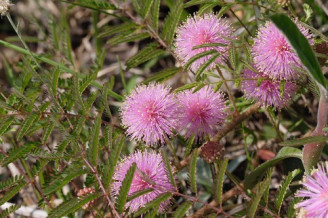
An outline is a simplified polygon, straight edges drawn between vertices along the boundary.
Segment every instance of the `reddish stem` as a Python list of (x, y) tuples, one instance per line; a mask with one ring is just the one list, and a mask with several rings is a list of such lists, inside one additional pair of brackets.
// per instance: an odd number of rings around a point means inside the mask
[[(322, 87), (318, 87), (320, 88), (320, 98), (318, 107), (317, 120), (317, 125), (315, 129), (311, 135), (312, 136), (324, 135), (323, 128), (327, 125), (328, 119), (328, 94), (327, 90)], [(311, 169), (315, 166), (319, 160), (320, 159), (322, 150), (324, 146), (324, 143), (309, 143), (304, 146), (303, 153), (303, 164), (307, 173), (310, 173)]]

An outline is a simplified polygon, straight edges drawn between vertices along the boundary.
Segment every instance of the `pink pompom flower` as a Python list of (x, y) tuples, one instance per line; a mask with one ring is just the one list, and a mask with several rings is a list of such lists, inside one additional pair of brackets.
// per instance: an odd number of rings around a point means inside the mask
[(298, 204), (297, 203), (297, 207), (303, 209), (305, 213), (305, 217), (328, 217), (328, 162), (319, 164), (319, 168), (313, 171), (312, 175), (306, 175), (305, 180), (303, 184), (304, 188), (298, 191), (296, 195), (298, 197), (304, 197), (305, 199)]
[(127, 127), (127, 134), (131, 136), (131, 138), (139, 141), (142, 140), (148, 145), (155, 145), (157, 142), (164, 143), (167, 136), (172, 134), (172, 129), (176, 128), (177, 120), (177, 108), (175, 98), (170, 92), (169, 88), (161, 84), (151, 84), (149, 86), (144, 85), (137, 87), (127, 98), (121, 112), (122, 121), (123, 125)]
[[(154, 152), (142, 152), (138, 151), (138, 152), (124, 158), (117, 166), (114, 173), (112, 191), (115, 197), (119, 194), (119, 191), (126, 174), (128, 170), (135, 162), (138, 170), (135, 171), (128, 195), (132, 194), (139, 191), (151, 188), (155, 189), (154, 190), (138, 197), (126, 203), (126, 207), (129, 208), (129, 212), (135, 212), (140, 208), (145, 206), (145, 204), (153, 200), (161, 194), (168, 192), (173, 192), (177, 190), (171, 183), (168, 177), (168, 173), (162, 159), (161, 155)], [(168, 199), (161, 203), (160, 206), (159, 211), (164, 212), (170, 202), (170, 199)]]
[(223, 94), (220, 92), (214, 92), (211, 88), (207, 86), (194, 93), (190, 90), (184, 91), (177, 95), (178, 102), (180, 103), (180, 119), (178, 129), (181, 134), (187, 137), (194, 135), (198, 137), (202, 137), (204, 135), (213, 135), (217, 130), (219, 125), (223, 123), (227, 116), (225, 102)]
[[(295, 79), (299, 77), (299, 72), (297, 72), (297, 68), (303, 68), (303, 65), (287, 39), (277, 27), (271, 22), (268, 22), (264, 25), (259, 28), (257, 36), (254, 40), (255, 44), (251, 48), (255, 66), (259, 69), (266, 75), (273, 79), (282, 80), (280, 79), (288, 80)], [(312, 36), (306, 28), (297, 23), (297, 25), (302, 34), (307, 38), (310, 44), (313, 44)]]
[(257, 101), (261, 102), (262, 106), (272, 106), (278, 109), (280, 109), (287, 106), (290, 101), (291, 101), (293, 96), (297, 90), (297, 86), (293, 82), (285, 81), (284, 90), (281, 94), (280, 87), (280, 83), (284, 81), (277, 81), (270, 78), (260, 71), (254, 72), (247, 68), (243, 70), (241, 88), (245, 94), (248, 99), (253, 99)]
[[(178, 26), (176, 41), (175, 39), (176, 54), (180, 60), (185, 66), (189, 59), (198, 54), (206, 51), (213, 50), (213, 49), (217, 51), (221, 54), (206, 70), (210, 70), (214, 68), (216, 63), (223, 63), (224, 58), (227, 57), (227, 52), (231, 43), (234, 38), (233, 33), (234, 31), (229, 22), (225, 19), (218, 18), (215, 14), (211, 13), (209, 14), (205, 14), (201, 16), (196, 15), (187, 19), (179, 28)], [(192, 63), (191, 68), (193, 71), (197, 71), (200, 66), (209, 60), (212, 55), (208, 55), (199, 59)], [(210, 43), (219, 43), (225, 45), (205, 47), (193, 49), (196, 45), (197, 46)]]

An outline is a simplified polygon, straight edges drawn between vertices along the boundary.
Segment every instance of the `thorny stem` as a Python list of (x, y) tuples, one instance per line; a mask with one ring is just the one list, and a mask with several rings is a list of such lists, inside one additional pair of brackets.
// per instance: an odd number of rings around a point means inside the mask
[(220, 66), (216, 66), (216, 68), (220, 76), (223, 80), (223, 82), (226, 88), (229, 98), (233, 105), (234, 109), (234, 115), (239, 115), (239, 112), (238, 112), (236, 104), (234, 98), (228, 85), (227, 82), (226, 82), (222, 72), (219, 67)]

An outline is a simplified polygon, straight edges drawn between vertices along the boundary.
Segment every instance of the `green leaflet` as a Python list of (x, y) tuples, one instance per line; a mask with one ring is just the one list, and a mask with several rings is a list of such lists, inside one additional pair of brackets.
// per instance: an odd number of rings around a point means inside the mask
[(124, 209), (124, 206), (126, 202), (132, 181), (137, 167), (136, 164), (137, 163), (133, 163), (131, 167), (129, 168), (127, 172), (120, 188), (116, 203), (117, 207), (118, 213), (122, 214)]
[(17, 176), (11, 177), (8, 179), (4, 181), (1, 181), (0, 184), (0, 191), (3, 191), (19, 184), (24, 181), (24, 177), (20, 175), (21, 176)]
[(44, 128), (43, 135), (41, 141), (42, 144), (45, 144), (50, 136), (51, 133), (54, 127), (54, 123), (52, 121), (48, 121), (50, 122), (47, 122), (45, 127)]
[(77, 198), (73, 198), (66, 201), (60, 205), (50, 212), (48, 217), (51, 218), (60, 218), (74, 212), (78, 210), (84, 205), (89, 202), (99, 197), (100, 195), (99, 193), (95, 193), (82, 198), (82, 199)]
[(183, 1), (181, 0), (175, 0), (174, 3), (173, 8), (169, 13), (165, 19), (164, 21), (162, 33), (162, 37), (168, 44), (170, 46), (174, 38), (175, 33), (183, 11)]
[(165, 51), (161, 49), (158, 48), (158, 44), (156, 43), (150, 43), (144, 48), (140, 51), (134, 56), (129, 59), (128, 59), (126, 64), (127, 68), (126, 70), (128, 70), (137, 66), (160, 55), (164, 53)]
[(250, 207), (248, 209), (248, 217), (252, 218), (255, 217), (256, 212), (261, 199), (268, 186), (270, 185), (270, 181), (271, 181), (269, 178), (265, 180), (257, 185), (257, 187), (256, 194), (255, 194), (250, 202)]
[(25, 181), (21, 181), (9, 191), (6, 192), (4, 196), (1, 197), (0, 202), (0, 206), (7, 202), (9, 200), (19, 192), (26, 184), (26, 182)]
[(129, 31), (134, 30), (138, 27), (135, 23), (131, 22), (125, 22), (125, 23), (114, 26), (107, 27), (103, 29), (101, 33), (99, 33), (98, 37), (100, 38), (107, 37), (113, 35), (117, 33), (120, 33)]
[(188, 84), (187, 84), (180, 87), (174, 90), (175, 93), (177, 93), (181, 91), (188, 90), (200, 85), (201, 84), (203, 83), (200, 82), (196, 82)]
[(115, 36), (106, 42), (112, 46), (114, 46), (122, 43), (135, 41), (147, 38), (150, 36), (149, 33), (143, 32), (145, 33), (134, 33), (119, 35)]
[(98, 70), (94, 70), (94, 72), (90, 72), (87, 76), (84, 77), (80, 83), (79, 88), (79, 94), (81, 95), (84, 91), (97, 77)]
[(215, 188), (216, 194), (215, 192), (216, 200), (219, 204), (220, 205), (222, 205), (222, 201), (223, 185), (224, 180), (225, 172), (227, 168), (229, 159), (227, 158), (225, 158), (222, 162), (221, 160), (218, 166), (218, 172), (216, 184), (216, 190)]
[(153, 0), (143, 0), (145, 1), (132, 0), (132, 2), (137, 12), (144, 18), (146, 18), (147, 17), (153, 2)]
[(40, 149), (36, 149), (36, 150), (29, 153), (29, 155), (34, 156), (32, 157), (37, 157), (42, 159), (53, 160), (61, 159), (65, 157), (65, 154), (61, 152), (50, 152)]
[(110, 154), (108, 166), (108, 170), (104, 171), (104, 183), (106, 184), (110, 184), (111, 181), (114, 173), (115, 167), (117, 163), (124, 144), (124, 137), (121, 137), (118, 142), (114, 143)]
[(66, 2), (71, 4), (76, 5), (83, 7), (88, 8), (95, 10), (103, 10), (116, 9), (116, 7), (112, 4), (108, 3), (108, 1), (102, 0), (76, 0), (72, 2), (72, 1), (61, 0), (61, 1)]
[(0, 212), (0, 218), (5, 218), (9, 217), (9, 215), (13, 213), (21, 207), (21, 205), (13, 205), (8, 208)]
[(81, 165), (71, 165), (66, 169), (59, 175), (56, 178), (52, 179), (50, 183), (45, 185), (43, 189), (44, 194), (47, 195), (48, 195), (60, 189), (65, 185), (67, 184), (73, 179), (86, 173), (87, 173), (87, 170), (82, 168)]
[(90, 134), (91, 139), (89, 141), (88, 157), (90, 161), (90, 163), (94, 166), (98, 165), (97, 164), (98, 155), (99, 151), (99, 137), (101, 126), (101, 113), (99, 113), (94, 123), (94, 125)]
[(7, 157), (1, 162), (1, 166), (4, 167), (18, 159), (21, 158), (26, 155), (31, 151), (37, 147), (37, 144), (35, 143), (28, 143), (20, 147), (16, 148), (10, 150)]
[(143, 207), (138, 210), (138, 211), (133, 214), (133, 217), (138, 217), (143, 214), (147, 212), (149, 210), (156, 207), (161, 203), (171, 197), (173, 195), (170, 193), (165, 193), (158, 196), (158, 197), (153, 200), (149, 202)]
[(180, 69), (175, 67), (171, 68), (169, 68), (162, 71), (154, 74), (154, 75), (149, 77), (142, 82), (146, 84), (154, 81), (158, 82), (162, 82), (171, 78), (175, 75), (180, 72)]
[(52, 81), (52, 90), (53, 96), (56, 96), (57, 95), (58, 83), (59, 76), (61, 75), (61, 71), (59, 67), (57, 67), (53, 74)]
[(15, 118), (13, 116), (11, 117), (10, 117), (6, 119), (2, 122), (1, 121), (0, 128), (0, 136), (2, 136), (7, 130), (13, 122)]
[(189, 201), (187, 201), (185, 202), (177, 208), (173, 214), (173, 217), (176, 218), (182, 218), (189, 209), (193, 204), (193, 202)]
[(203, 57), (208, 56), (213, 54), (217, 54), (217, 51), (213, 49), (212, 50), (206, 51), (203, 52), (193, 56), (193, 57), (190, 58), (184, 67), (185, 72), (187, 69), (188, 71), (188, 69), (194, 62)]
[(161, 154), (163, 161), (165, 165), (166, 170), (170, 180), (171, 184), (175, 187), (176, 187), (176, 185), (173, 173), (171, 167), (170, 162), (168, 158), (167, 154), (163, 149), (159, 152), (161, 152)]
[(278, 210), (278, 215), (280, 212), (281, 206), (286, 194), (288, 188), (293, 179), (302, 171), (299, 169), (297, 169), (289, 173), (287, 177), (283, 181), (282, 185), (274, 202), (277, 210)]
[(197, 190), (196, 175), (197, 164), (198, 150), (196, 149), (195, 148), (192, 154), (189, 166), (189, 177), (191, 188), (194, 193), (197, 193)]
[(143, 195), (151, 192), (155, 190), (152, 188), (148, 188), (137, 192), (135, 192), (128, 196), (127, 200), (125, 201), (128, 202), (134, 199)]
[(17, 136), (17, 141), (21, 141), (21, 140), (26, 133), (31, 127), (34, 123), (38, 121), (40, 117), (40, 115), (36, 113), (32, 113), (31, 115), (27, 117), (21, 125), (21, 127), (18, 131)]
[(153, 2), (150, 13), (149, 19), (152, 24), (153, 27), (155, 32), (159, 31), (158, 30), (159, 13), (160, 5), (160, 0), (153, 0)]
[(196, 77), (196, 81), (199, 81), (201, 79), (201, 75), (214, 61), (215, 63), (215, 61), (220, 55), (221, 54), (218, 53), (214, 54), (203, 64), (201, 66), (197, 71), (195, 77)]
[(308, 137), (297, 139), (290, 140), (278, 143), (280, 144), (278, 145), (285, 146), (299, 146), (311, 143), (322, 143), (328, 141), (328, 137), (326, 136), (312, 136)]
[(274, 166), (282, 160), (291, 157), (302, 158), (302, 151), (296, 148), (290, 147), (283, 147), (278, 153), (276, 157), (270, 160), (265, 162), (259, 166), (254, 170), (246, 177), (244, 182), (245, 188), (246, 189), (250, 189), (254, 187), (257, 183), (263, 176), (267, 169), (273, 166)]

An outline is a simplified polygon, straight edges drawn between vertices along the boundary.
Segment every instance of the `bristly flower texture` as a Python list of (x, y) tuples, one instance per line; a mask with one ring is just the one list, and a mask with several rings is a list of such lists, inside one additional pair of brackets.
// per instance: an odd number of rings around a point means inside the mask
[(216, 133), (218, 126), (224, 122), (227, 116), (225, 102), (223, 94), (220, 92), (215, 92), (208, 86), (201, 89), (194, 93), (190, 90), (184, 91), (177, 95), (178, 102), (180, 103), (180, 120), (178, 128), (179, 132), (187, 137), (194, 135), (198, 137), (202, 137), (204, 135), (212, 135)]
[(159, 84), (151, 84), (147, 86), (144, 85), (137, 87), (125, 101), (125, 105), (122, 109), (122, 113), (121, 113), (123, 125), (127, 127), (127, 132), (131, 137), (132, 139), (143, 140), (148, 145), (155, 145), (157, 142), (164, 143), (167, 136), (172, 134), (172, 129), (176, 128), (177, 118), (177, 111), (176, 102), (174, 96), (170, 94), (169, 88)]
[[(211, 50), (216, 50), (222, 55), (214, 61), (206, 70), (210, 70), (214, 68), (216, 63), (223, 63), (224, 57), (227, 57), (227, 52), (231, 43), (234, 38), (233, 33), (234, 31), (226, 19), (217, 18), (216, 14), (205, 14), (202, 16), (198, 16), (196, 15), (187, 19), (178, 29), (175, 44), (176, 49), (176, 53), (181, 62), (185, 65), (191, 57), (203, 52)], [(203, 64), (208, 61), (211, 56), (212, 55), (208, 55), (199, 59), (192, 63), (191, 68), (193, 71), (197, 71), (199, 67)], [(205, 47), (194, 49), (193, 47), (209, 43), (219, 43), (225, 45)]]
[(12, 5), (9, 0), (1, 0), (0, 3), (0, 15), (2, 16), (6, 15), (6, 14), (8, 11), (11, 5)]
[[(270, 78), (260, 71), (254, 72), (247, 68), (243, 70), (241, 88), (245, 94), (248, 99), (253, 99), (257, 101), (261, 102), (262, 106), (272, 106), (278, 109), (280, 109), (287, 106), (290, 101), (291, 101), (293, 96), (297, 90), (297, 86), (292, 82), (287, 81), (277, 81)], [(282, 82), (285, 82), (284, 86), (284, 90), (281, 94), (280, 87)]]
[[(253, 57), (256, 67), (262, 71), (266, 75), (274, 79), (280, 79), (289, 80), (298, 78), (300, 74), (297, 72), (297, 68), (303, 68), (303, 65), (295, 52), (285, 36), (281, 32), (272, 22), (267, 22), (265, 25), (259, 28), (257, 37), (254, 39), (255, 43), (252, 48), (252, 53)], [(308, 40), (310, 44), (313, 44), (312, 36), (307, 29), (300, 25), (301, 24), (296, 23), (298, 27), (301, 32)]]
[[(114, 196), (117, 196), (128, 169), (133, 165), (131, 164), (136, 163), (137, 169), (135, 172), (128, 194), (129, 195), (142, 190), (153, 188), (154, 190), (138, 197), (126, 203), (126, 207), (129, 208), (129, 212), (134, 212), (163, 193), (176, 191), (176, 189), (169, 180), (167, 171), (163, 162), (161, 155), (153, 152), (141, 152), (139, 151), (123, 159), (121, 163), (119, 163), (115, 170), (114, 177), (113, 176), (114, 181), (112, 189)], [(160, 204), (159, 211), (164, 212), (166, 208), (170, 202), (170, 198)]]
[(328, 162), (320, 164), (319, 165), (318, 169), (314, 170), (312, 174), (305, 177), (304, 188), (299, 191), (296, 196), (298, 197), (302, 197), (306, 198), (297, 205), (298, 208), (303, 208), (306, 217), (328, 217)]

